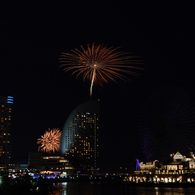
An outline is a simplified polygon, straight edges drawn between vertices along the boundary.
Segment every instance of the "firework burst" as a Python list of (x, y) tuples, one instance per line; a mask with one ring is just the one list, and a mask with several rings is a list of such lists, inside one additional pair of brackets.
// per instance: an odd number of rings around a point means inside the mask
[(37, 139), (37, 144), (41, 144), (40, 145), (38, 148), (38, 150), (45, 152), (51, 153), (52, 152), (54, 153), (55, 151), (59, 151), (59, 147), (61, 135), (61, 131), (60, 130), (55, 128), (50, 130), (50, 129), (49, 127), (48, 131), (46, 131), (44, 135), (41, 136), (41, 138)]
[(144, 69), (138, 66), (138, 65), (142, 64), (140, 60), (135, 56), (130, 53), (118, 51), (119, 47), (116, 48), (112, 47), (107, 47), (103, 45), (97, 45), (97, 46), (93, 43), (91, 48), (88, 43), (86, 50), (82, 45), (81, 48), (83, 50), (74, 49), (76, 50), (72, 50), (71, 49), (72, 53), (66, 53), (62, 52), (60, 59), (61, 64), (60, 67), (63, 66), (65, 72), (72, 70), (72, 74), (76, 74), (76, 78), (82, 74), (83, 76), (83, 80), (90, 80), (91, 84), (90, 89), (90, 96), (92, 96), (92, 90), (94, 83), (101, 85), (103, 85), (103, 83), (107, 83), (111, 80), (116, 82), (115, 77), (124, 80), (129, 80), (129, 78), (123, 74), (128, 74), (136, 76), (140, 74), (136, 71)]

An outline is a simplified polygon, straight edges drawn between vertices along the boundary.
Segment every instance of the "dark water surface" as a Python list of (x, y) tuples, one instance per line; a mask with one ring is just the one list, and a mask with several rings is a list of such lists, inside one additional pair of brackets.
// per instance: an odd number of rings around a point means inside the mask
[(191, 187), (182, 188), (178, 187), (172, 187), (174, 188), (166, 187), (136, 187), (114, 183), (86, 182), (62, 182), (64, 183), (60, 183), (54, 184), (55, 188), (56, 186), (55, 195), (114, 195), (123, 194), (128, 195), (126, 194), (145, 195), (195, 195), (195, 188)]

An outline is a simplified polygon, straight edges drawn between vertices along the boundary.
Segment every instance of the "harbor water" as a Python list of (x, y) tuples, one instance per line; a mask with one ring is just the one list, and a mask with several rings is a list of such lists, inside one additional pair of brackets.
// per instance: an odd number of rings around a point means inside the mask
[(55, 195), (109, 195), (109, 194), (113, 195), (117, 195), (121, 194), (128, 195), (130, 194), (135, 195), (195, 195), (195, 187), (137, 187), (129, 185), (125, 185), (120, 183), (114, 183), (110, 182), (106, 183), (98, 182), (63, 182), (61, 183), (56, 183), (52, 185), (56, 188), (55, 189), (54, 191)]

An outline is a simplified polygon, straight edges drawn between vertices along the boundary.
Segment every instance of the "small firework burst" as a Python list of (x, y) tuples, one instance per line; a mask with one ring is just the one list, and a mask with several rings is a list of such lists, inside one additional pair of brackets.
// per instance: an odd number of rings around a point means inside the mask
[(47, 130), (44, 135), (41, 136), (41, 138), (37, 139), (37, 144), (41, 144), (40, 145), (38, 148), (39, 151), (47, 152), (49, 153), (59, 151), (59, 146), (61, 137), (61, 133), (63, 133), (57, 128), (52, 129), (48, 128), (48, 132)]

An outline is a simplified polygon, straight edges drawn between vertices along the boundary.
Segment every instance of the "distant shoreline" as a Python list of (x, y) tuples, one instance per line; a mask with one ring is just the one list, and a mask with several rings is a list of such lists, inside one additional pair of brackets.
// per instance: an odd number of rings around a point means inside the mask
[(138, 187), (195, 187), (195, 183), (151, 183), (149, 182), (137, 183), (125, 181), (120, 183), (123, 183), (127, 185)]
[(117, 184), (124, 185), (135, 187), (195, 187), (195, 183), (156, 183), (146, 182), (138, 183), (126, 181), (122, 181), (109, 179), (105, 180), (99, 180), (91, 179), (93, 180), (85, 179), (78, 179), (74, 180), (64, 179), (51, 179), (50, 181), (53, 183), (71, 182), (91, 182), (100, 183), (105, 184), (103, 183), (114, 184), (119, 185)]

